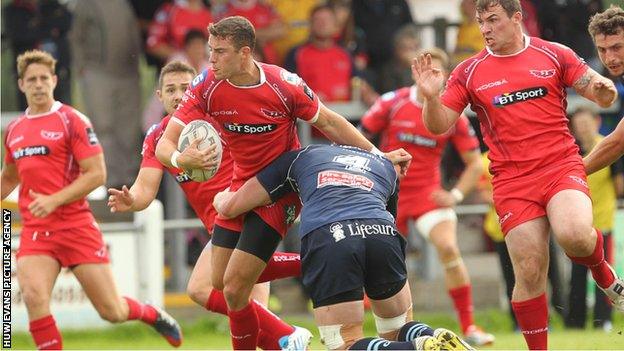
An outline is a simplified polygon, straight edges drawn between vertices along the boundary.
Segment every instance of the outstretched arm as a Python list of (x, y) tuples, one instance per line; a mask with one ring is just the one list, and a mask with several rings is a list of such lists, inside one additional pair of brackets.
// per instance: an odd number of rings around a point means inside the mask
[(111, 212), (140, 211), (148, 207), (155, 198), (164, 172), (160, 169), (148, 167), (140, 168), (137, 178), (129, 190), (125, 185), (120, 189), (109, 188), (108, 191), (109, 194), (108, 203)]
[(586, 72), (573, 84), (573, 87), (578, 94), (594, 102), (604, 108), (611, 106), (618, 96), (617, 90), (613, 82), (609, 79), (601, 75), (589, 67)]
[(624, 120), (619, 122), (614, 131), (607, 136), (597, 144), (587, 156), (583, 160), (586, 170), (588, 175), (593, 173), (613, 163), (624, 154)]

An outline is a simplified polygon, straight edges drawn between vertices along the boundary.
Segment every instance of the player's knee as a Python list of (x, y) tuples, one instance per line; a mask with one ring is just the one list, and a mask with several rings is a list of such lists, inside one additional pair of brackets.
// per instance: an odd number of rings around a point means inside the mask
[(398, 334), (401, 329), (407, 322), (412, 320), (412, 306), (410, 305), (405, 311), (397, 316), (388, 318), (381, 317), (377, 315), (373, 312), (376, 328), (379, 336), (385, 339), (390, 340), (396, 340)]
[(539, 286), (545, 279), (547, 267), (547, 261), (539, 257), (532, 256), (534, 257), (526, 257), (518, 261), (515, 271), (516, 284), (528, 287), (532, 287)]
[(363, 338), (362, 323), (357, 323), (355, 324), (343, 324), (319, 326), (319, 330), (321, 341), (326, 347), (329, 350), (344, 350), (348, 349), (359, 340)]
[(456, 243), (452, 242), (447, 242), (449, 243), (444, 243), (438, 246), (438, 252), (439, 256), (443, 263), (444, 262), (449, 262), (457, 259), (461, 257), (459, 249)]
[(26, 286), (22, 286), (21, 291), (22, 297), (26, 306), (30, 309), (34, 309), (47, 308), (50, 303), (50, 296), (43, 291), (38, 289)]
[(201, 306), (204, 306), (209, 297), (212, 290), (212, 284), (203, 284), (195, 280), (191, 279), (187, 286), (187, 294), (193, 301)]
[(571, 253), (575, 256), (586, 256), (591, 254), (595, 245), (595, 237), (591, 235), (592, 230), (592, 226), (579, 226), (569, 228), (558, 236), (558, 242), (567, 253)]
[(248, 299), (248, 294), (244, 293), (250, 290), (247, 286), (247, 284), (237, 277), (233, 277), (225, 280), (224, 284), (223, 293), (226, 300), (228, 304), (231, 308), (239, 307), (243, 307), (245, 303)]

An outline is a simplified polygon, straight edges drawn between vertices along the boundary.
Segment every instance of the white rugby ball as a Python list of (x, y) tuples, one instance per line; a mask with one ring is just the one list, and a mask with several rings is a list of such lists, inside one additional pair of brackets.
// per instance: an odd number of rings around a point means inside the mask
[(199, 150), (204, 150), (216, 143), (216, 155), (217, 165), (208, 169), (183, 169), (190, 179), (197, 182), (202, 182), (211, 179), (217, 172), (221, 163), (223, 148), (218, 132), (210, 123), (204, 120), (194, 120), (186, 125), (181, 132), (178, 143), (178, 150), (181, 152), (185, 150), (188, 146), (196, 140), (200, 140), (198, 147)]

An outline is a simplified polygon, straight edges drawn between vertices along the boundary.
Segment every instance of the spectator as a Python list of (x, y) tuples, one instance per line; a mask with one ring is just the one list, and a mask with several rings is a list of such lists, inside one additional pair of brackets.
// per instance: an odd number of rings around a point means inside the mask
[(263, 55), (266, 63), (277, 64), (279, 61), (279, 56), (273, 41), (283, 38), (286, 34), (286, 26), (280, 16), (272, 6), (256, 0), (230, 0), (220, 12), (219, 10), (218, 18), (223, 18), (231, 16), (241, 16), (247, 18), (255, 28), (257, 41), (263, 49)]
[(476, 5), (474, 0), (462, 0), (460, 7), (462, 18), (457, 32), (456, 45), (452, 58), (453, 66), (455, 66), (464, 60), (474, 55), (484, 49), (485, 45), (482, 39), (482, 35), (476, 19)]
[(420, 38), (418, 29), (412, 24), (408, 24), (403, 27), (395, 34), (393, 39), (394, 55), (392, 59), (383, 65), (381, 72), (382, 79), (379, 81), (379, 92), (384, 93), (412, 85), (413, 81), (411, 71), (411, 67), (412, 61), (420, 48)]
[[(593, 205), (593, 214), (594, 226), (602, 231), (603, 237), (605, 259), (608, 261), (612, 260), (612, 235), (616, 206), (616, 194), (621, 195), (624, 178), (622, 167), (619, 161), (588, 176), (588, 184), (592, 195)], [(565, 325), (569, 328), (584, 328), (587, 315), (587, 267), (572, 263), (568, 312), (565, 318)], [(588, 107), (581, 107), (574, 112), (571, 117), (571, 128), (580, 146), (582, 155), (588, 154), (599, 141), (604, 138), (598, 133), (600, 122), (600, 116)], [(593, 317), (593, 327), (608, 331), (612, 330), (612, 308), (606, 296), (599, 288), (595, 286), (595, 301)]]
[(404, 25), (413, 22), (409, 6), (405, 0), (352, 0), (352, 9), (356, 29), (362, 31), (364, 35), (369, 58), (368, 66), (374, 74), (376, 80), (374, 86), (379, 90), (380, 71), (383, 64), (391, 59), (392, 55), (392, 41), (388, 38), (393, 38), (394, 34), (398, 30)]
[(140, 0), (129, 0), (132, 6), (138, 21), (141, 35), (141, 40), (143, 51), (145, 55), (147, 64), (151, 66), (159, 67), (161, 63), (157, 57), (146, 52), (147, 40), (149, 28), (156, 11), (165, 3), (171, 0), (152, 0), (148, 1)]
[(284, 61), (287, 54), (296, 46), (306, 41), (309, 35), (309, 18), (313, 8), (323, 3), (321, 0), (300, 0), (296, 1), (288, 0), (267, 0), (266, 2), (271, 5), (283, 20), (286, 26), (285, 34), (282, 38), (278, 39), (273, 42), (277, 55), (277, 62), (280, 66)]
[(140, 35), (135, 16), (128, 2), (124, 0), (101, 1), (97, 0), (81, 0), (76, 2), (74, 25), (72, 33), (72, 42), (75, 60), (75, 68), (78, 75), (87, 114), (91, 117), (94, 128), (98, 131), (100, 140), (105, 152), (109, 185), (115, 187), (130, 183), (134, 178), (140, 162), (134, 156), (140, 148), (141, 140), (139, 64), (139, 57), (141, 50)]
[[(48, 52), (57, 60), (56, 71), (58, 83), (54, 93), (56, 99), (71, 105), (71, 72), (70, 67), (71, 63), (70, 46), (67, 36), (72, 24), (72, 16), (68, 9), (56, 0), (14, 0), (3, 8), (4, 35), (10, 42), (11, 50), (15, 58), (26, 51), (34, 49), (38, 49)], [(18, 108), (23, 111), (27, 106), (25, 98), (20, 90), (16, 88), (17, 94)], [(17, 67), (14, 59), (14, 72), (17, 72)]]
[(213, 20), (213, 16), (209, 8), (200, 0), (176, 0), (172, 3), (167, 3), (160, 7), (156, 14), (154, 19), (149, 28), (147, 43), (147, 52), (159, 58), (163, 64), (177, 51), (183, 50), (184, 45), (184, 39), (189, 30), (194, 29), (201, 31), (208, 37), (207, 27)]

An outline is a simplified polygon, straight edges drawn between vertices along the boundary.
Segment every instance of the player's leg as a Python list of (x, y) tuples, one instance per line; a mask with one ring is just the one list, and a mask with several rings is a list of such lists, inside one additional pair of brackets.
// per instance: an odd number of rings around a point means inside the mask
[(130, 320), (139, 320), (153, 327), (173, 346), (180, 346), (182, 339), (182, 333), (179, 324), (168, 314), (160, 308), (148, 304), (144, 304), (130, 297), (121, 297), (118, 292), (109, 263), (87, 263), (78, 265), (72, 268), (74, 274), (84, 290), (87, 296), (100, 316), (104, 319), (112, 323), (118, 323)]
[(605, 259), (603, 248), (603, 237), (600, 232), (592, 228), (592, 208), (591, 199), (582, 191), (574, 189), (567, 189), (556, 192), (550, 199), (547, 206), (548, 217), (551, 223), (556, 240), (561, 246), (566, 254), (573, 262), (587, 266), (591, 271), (593, 277), (597, 284), (612, 301), (617, 309), (624, 311), (624, 281), (616, 276), (615, 272)]
[[(60, 263), (55, 259), (49, 256), (43, 255), (26, 255), (17, 257), (17, 277), (23, 299), (27, 309), (29, 321), (29, 330), (37, 348), (41, 350), (54, 349), (62, 349), (62, 338), (54, 319), (50, 311), (50, 300), (53, 287), (61, 267)], [(23, 231), (21, 235), (27, 235)], [(23, 244), (24, 240), (22, 237), (21, 241)]]
[(505, 239), (514, 269), (515, 279), (515, 284), (512, 296), (512, 307), (516, 316), (520, 329), (523, 334), (530, 350), (542, 350), (547, 348), (548, 314), (548, 306), (545, 292), (546, 288), (549, 254), (548, 248), (549, 232), (549, 226), (546, 217), (538, 217), (517, 225), (508, 231)]

